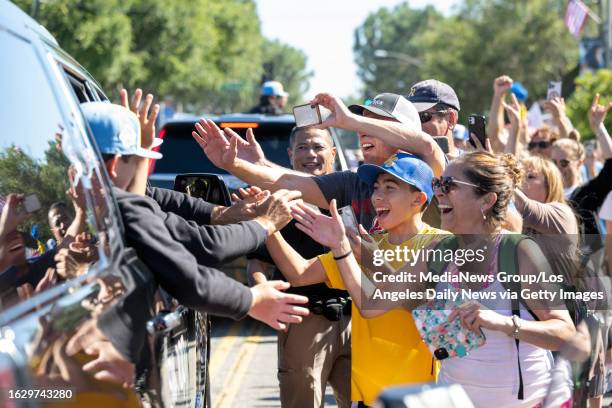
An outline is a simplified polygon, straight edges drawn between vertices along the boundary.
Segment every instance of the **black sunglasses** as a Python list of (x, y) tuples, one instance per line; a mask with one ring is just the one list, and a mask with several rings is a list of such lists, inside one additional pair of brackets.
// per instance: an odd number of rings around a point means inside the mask
[(528, 145), (528, 150), (532, 150), (535, 148), (545, 149), (551, 146), (552, 143), (548, 141), (541, 141), (537, 142), (529, 142)]
[(556, 160), (553, 159), (554, 163), (560, 168), (565, 168), (570, 165), (570, 161), (566, 159)]
[(443, 176), (439, 178), (434, 178), (432, 181), (432, 187), (435, 191), (435, 189), (439, 189), (442, 193), (447, 194), (455, 187), (459, 184), (465, 185), (477, 188), (481, 188), (478, 185), (471, 183), (455, 179), (451, 176)]
[(429, 122), (435, 115), (442, 115), (446, 114), (449, 110), (439, 110), (441, 111), (429, 112), (420, 112), (419, 115), (420, 120), (421, 124)]

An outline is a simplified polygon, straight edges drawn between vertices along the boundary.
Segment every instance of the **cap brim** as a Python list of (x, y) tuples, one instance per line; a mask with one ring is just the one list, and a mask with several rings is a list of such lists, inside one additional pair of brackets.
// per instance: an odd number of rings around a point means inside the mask
[(372, 113), (382, 116), (390, 118), (396, 119), (394, 116), (387, 112), (379, 108), (377, 108), (371, 105), (350, 105), (349, 110), (353, 113), (360, 115), (363, 115), (363, 110), (367, 110)]
[(153, 140), (152, 148), (158, 147), (162, 144), (164, 140), (160, 138), (155, 137)]
[(363, 164), (357, 168), (357, 173), (360, 179), (369, 185), (373, 185), (376, 181), (379, 174), (388, 172), (380, 166), (372, 164)]
[(433, 107), (439, 103), (437, 102), (412, 102), (412, 103), (419, 113), (427, 110)]
[(161, 153), (151, 150), (146, 149), (139, 147), (136, 152), (135, 154), (138, 156), (147, 158), (156, 159), (160, 159), (164, 156)]

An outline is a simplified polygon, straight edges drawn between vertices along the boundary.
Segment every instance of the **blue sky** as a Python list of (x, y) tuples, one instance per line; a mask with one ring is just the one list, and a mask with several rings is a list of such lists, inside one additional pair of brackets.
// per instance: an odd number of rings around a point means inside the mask
[[(357, 94), (360, 88), (352, 51), (354, 30), (365, 21), (367, 15), (381, 7), (392, 7), (403, 2), (398, 0), (256, 0), (258, 13), (261, 20), (263, 33), (267, 38), (276, 39), (302, 50), (308, 56), (308, 68), (314, 72), (306, 98), (311, 97), (321, 91), (331, 92), (341, 97)], [(457, 0), (434, 1), (430, 0), (414, 0), (409, 2), (412, 8), (421, 8), (431, 3), (444, 14), (448, 14)]]

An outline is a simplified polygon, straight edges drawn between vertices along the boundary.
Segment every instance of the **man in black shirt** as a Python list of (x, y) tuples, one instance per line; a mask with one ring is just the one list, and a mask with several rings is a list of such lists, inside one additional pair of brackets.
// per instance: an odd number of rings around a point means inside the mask
[[(195, 221), (189, 222), (174, 213), (162, 211), (157, 201), (143, 195), (129, 193), (124, 190), (134, 184), (139, 169), (146, 168), (149, 158), (160, 158), (159, 154), (142, 147), (151, 147), (152, 140), (143, 140), (140, 146), (140, 128), (137, 117), (126, 108), (106, 103), (91, 102), (80, 105), (100, 150), (103, 154), (108, 173), (114, 185), (113, 191), (119, 207), (125, 229), (126, 244), (135, 250), (136, 254), (151, 272), (150, 277), (181, 303), (194, 309), (235, 319), (240, 319), (248, 315), (264, 322), (276, 329), (284, 329), (288, 323), (299, 323), (309, 310), (295, 305), (308, 302), (306, 297), (279, 292), (290, 286), (283, 282), (268, 282), (249, 288), (228, 277), (222, 272), (206, 266), (206, 256), (192, 253), (190, 249), (205, 247), (211, 239), (229, 243), (228, 237), (239, 240), (225, 249), (226, 253), (217, 256), (217, 261), (241, 255), (255, 249), (271, 234), (290, 220), (290, 203), (299, 196), (299, 192), (281, 191), (269, 196), (260, 204), (258, 216), (254, 220), (241, 225), (204, 231)], [(111, 341), (128, 338), (126, 330), (145, 330), (146, 308), (135, 307), (117, 311), (120, 320), (131, 322), (129, 327), (118, 325), (101, 328)], [(190, 212), (194, 218), (202, 221), (211, 217), (212, 207), (194, 202), (186, 206), (176, 202), (174, 206)], [(244, 249), (243, 254), (237, 253), (233, 246)], [(131, 346), (130, 349), (138, 350), (138, 346)], [(116, 346), (121, 351), (127, 347)]]
[[(350, 342), (350, 309), (347, 292), (328, 288), (324, 283), (315, 285), (291, 288), (290, 293), (308, 296), (311, 314), (298, 325), (289, 325), (287, 331), (278, 331), (278, 375), (282, 408), (322, 407), (327, 383), (332, 386), (339, 407), (346, 408), (351, 407), (350, 390), (351, 355)], [(291, 134), (288, 152), (293, 169), (317, 176), (333, 173), (336, 151), (329, 131), (310, 128), (294, 128)], [(295, 227), (295, 223), (292, 221), (280, 231), (283, 236), (297, 252), (306, 259), (312, 258), (329, 251)], [(256, 253), (249, 256), (247, 271), (249, 281), (257, 284), (267, 281), (265, 272), (273, 261), (264, 246)], [(286, 280), (276, 266), (272, 279)]]

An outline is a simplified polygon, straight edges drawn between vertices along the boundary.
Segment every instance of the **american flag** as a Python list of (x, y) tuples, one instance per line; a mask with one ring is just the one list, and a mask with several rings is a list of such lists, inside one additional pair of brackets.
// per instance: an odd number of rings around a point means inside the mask
[(573, 36), (577, 38), (579, 37), (585, 23), (590, 10), (581, 0), (569, 0), (566, 11), (565, 18), (565, 23), (570, 32)]

